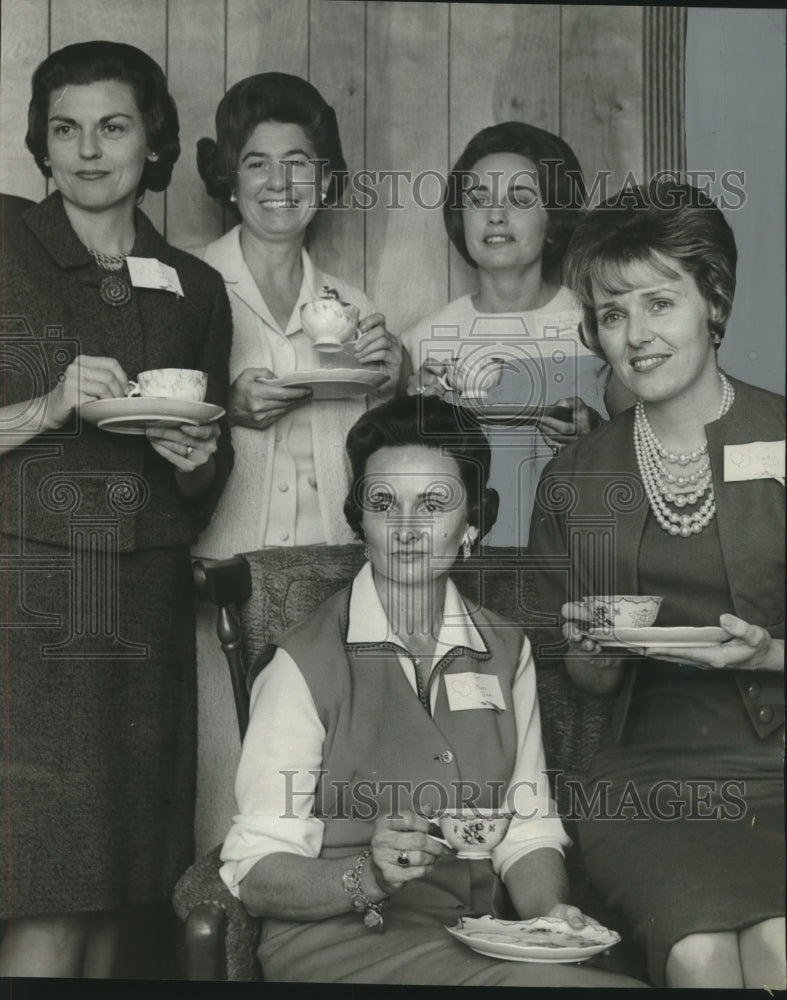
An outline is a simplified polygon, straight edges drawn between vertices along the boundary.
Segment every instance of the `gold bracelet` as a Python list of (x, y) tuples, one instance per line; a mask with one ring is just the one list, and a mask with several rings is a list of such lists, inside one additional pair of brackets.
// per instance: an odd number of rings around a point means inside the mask
[(363, 891), (361, 885), (363, 870), (366, 862), (372, 853), (370, 849), (366, 849), (358, 858), (353, 867), (342, 873), (342, 884), (344, 889), (350, 896), (353, 909), (362, 914), (365, 927), (382, 929), (383, 923), (382, 910), (386, 903), (386, 899), (376, 902), (371, 901)]

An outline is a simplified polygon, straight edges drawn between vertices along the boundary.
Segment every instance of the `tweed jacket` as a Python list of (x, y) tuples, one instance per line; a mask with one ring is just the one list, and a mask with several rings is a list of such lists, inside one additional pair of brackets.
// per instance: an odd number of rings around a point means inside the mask
[[(3, 404), (31, 400), (31, 407), (50, 390), (77, 354), (115, 357), (131, 379), (140, 371), (159, 367), (188, 367), (208, 372), (207, 402), (226, 406), (231, 332), (230, 310), (221, 276), (202, 262), (168, 245), (141, 211), (135, 214), (134, 256), (155, 258), (177, 270), (184, 296), (158, 289), (133, 288), (131, 301), (121, 308), (104, 304), (99, 295), (101, 273), (70, 225), (59, 192), (37, 205), (6, 217), (3, 223), (0, 358)], [(191, 501), (183, 497), (177, 486), (173, 466), (154, 451), (145, 437), (109, 433), (84, 422), (77, 413), (61, 429), (43, 434), (6, 453), (2, 476), (7, 506), (4, 531), (18, 538), (68, 547), (75, 520), (112, 521), (120, 552), (192, 542), (209, 517), (232, 466), (232, 449), (225, 422), (215, 458), (217, 473), (210, 491)]]
[[(557, 616), (565, 600), (594, 592), (594, 576), (603, 557), (602, 534), (610, 540), (615, 593), (638, 593), (638, 555), (649, 507), (639, 474), (633, 447), (634, 410), (630, 409), (567, 449), (550, 463), (542, 476), (531, 529), (529, 556), (533, 572), (538, 572), (544, 607)], [(785, 441), (784, 398), (733, 379), (736, 394), (734, 406), (720, 419), (706, 425), (720, 543), (735, 614), (746, 621), (766, 628), (775, 637), (784, 637), (784, 485), (772, 478), (733, 482), (724, 481), (724, 446), (759, 441)], [(755, 682), (750, 671), (735, 671), (735, 680), (752, 724), (760, 738), (768, 735), (784, 723), (783, 675), (758, 672)], [(537, 659), (546, 664), (561, 655), (562, 635), (553, 627), (531, 637)], [(613, 739), (620, 740), (637, 672), (635, 664), (626, 671), (613, 722)], [(588, 558), (579, 558), (580, 548)], [(614, 523), (614, 540), (609, 532)]]

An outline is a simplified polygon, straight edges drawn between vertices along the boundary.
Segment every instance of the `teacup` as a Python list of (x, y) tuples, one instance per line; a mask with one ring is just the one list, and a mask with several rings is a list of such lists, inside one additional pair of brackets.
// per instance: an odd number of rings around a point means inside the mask
[(446, 371), (439, 378), (440, 384), (448, 391), (455, 391), (463, 398), (483, 398), (500, 383), (506, 362), (503, 358), (487, 356), (473, 359), (451, 358), (447, 363)]
[(457, 857), (474, 860), (490, 858), (493, 850), (502, 840), (508, 828), (512, 814), (502, 809), (495, 808), (467, 807), (459, 809), (441, 811), (435, 818), (440, 828), (444, 843), (455, 850)]
[(607, 629), (621, 628), (650, 627), (656, 621), (663, 597), (659, 596), (631, 595), (617, 595), (607, 596), (593, 595), (584, 597), (581, 602), (590, 615), (592, 628)]
[(136, 382), (130, 380), (127, 396), (138, 396), (150, 398), (162, 398), (201, 402), (205, 398), (208, 378), (207, 373), (201, 371), (181, 368), (166, 368), (143, 371), (139, 373)]
[(300, 311), (302, 329), (310, 339), (316, 350), (326, 353), (334, 353), (340, 351), (343, 345), (356, 336), (360, 315), (358, 306), (342, 302), (335, 298), (325, 297), (303, 304)]

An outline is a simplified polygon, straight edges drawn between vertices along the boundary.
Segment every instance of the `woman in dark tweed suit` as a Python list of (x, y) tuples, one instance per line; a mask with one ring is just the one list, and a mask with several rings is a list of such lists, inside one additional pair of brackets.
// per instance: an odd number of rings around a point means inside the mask
[[(4, 505), (0, 552), (4, 576), (0, 777), (4, 791), (0, 820), (10, 854), (0, 869), (0, 914), (8, 920), (0, 951), (0, 975), (90, 976), (113, 975), (120, 914), (129, 908), (166, 902), (178, 875), (191, 862), (195, 757), (195, 667), (189, 547), (212, 510), (232, 463), (229, 439), (215, 423), (152, 429), (140, 437), (107, 433), (80, 420), (80, 403), (123, 396), (138, 371), (168, 366), (208, 372), (207, 401), (225, 404), (232, 323), (223, 283), (214, 270), (169, 246), (134, 206), (146, 189), (164, 190), (179, 152), (177, 113), (159, 66), (137, 48), (116, 43), (90, 41), (54, 52), (34, 73), (27, 142), (39, 167), (58, 189), (45, 202), (4, 219), (2, 275), (3, 354), (0, 435)], [(172, 268), (181, 284), (177, 292), (131, 280), (127, 255)]]

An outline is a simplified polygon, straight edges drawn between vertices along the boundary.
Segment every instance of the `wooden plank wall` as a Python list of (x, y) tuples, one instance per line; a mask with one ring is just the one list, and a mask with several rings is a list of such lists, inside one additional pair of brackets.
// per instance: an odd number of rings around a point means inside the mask
[[(352, 0), (29, 0), (2, 0), (3, 31), (0, 100), (0, 190), (39, 199), (46, 188), (24, 146), (30, 72), (48, 52), (78, 39), (105, 38), (137, 43), (162, 64), (180, 109), (183, 152), (168, 192), (146, 196), (144, 209), (173, 243), (187, 248), (202, 244), (222, 233), (223, 213), (205, 194), (195, 166), (195, 141), (212, 132), (215, 107), (228, 86), (251, 73), (275, 69), (309, 77), (336, 109), (349, 169), (446, 171), (475, 130), (497, 121), (520, 119), (561, 133), (574, 147), (587, 174), (607, 169), (618, 182), (631, 170), (641, 177), (645, 166), (646, 106), (651, 120), (657, 114), (648, 101), (642, 46), (649, 21), (658, 16), (658, 8), (464, 3), (359, 2)], [(472, 286), (472, 273), (448, 244), (439, 209), (418, 207), (409, 184), (400, 185), (400, 207), (391, 206), (392, 182), (376, 187), (376, 203), (367, 210), (333, 210), (317, 222), (311, 246), (320, 265), (365, 289), (387, 315), (390, 329), (398, 330)], [(419, 191), (421, 204), (435, 204), (438, 181), (426, 175)], [(665, 55), (673, 64), (682, 57), (679, 45)]]

